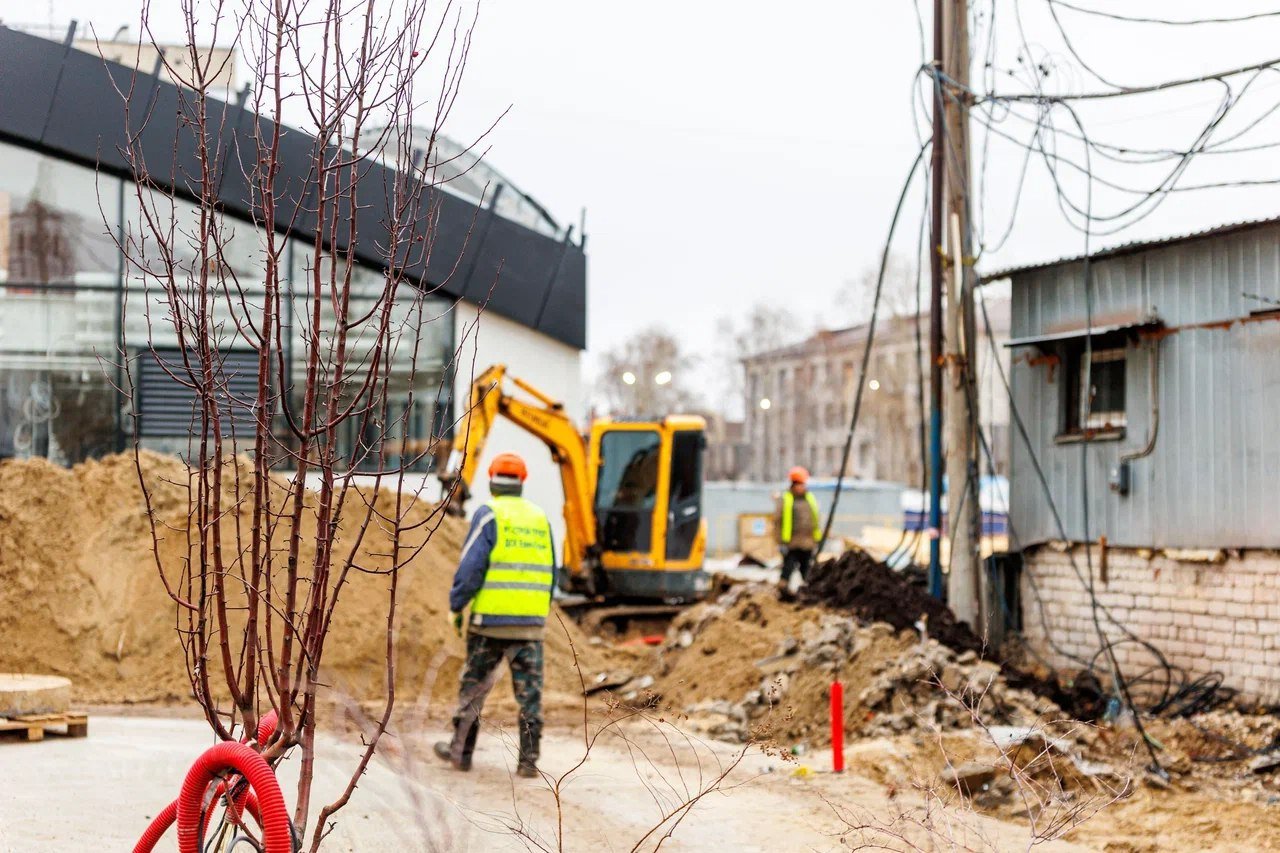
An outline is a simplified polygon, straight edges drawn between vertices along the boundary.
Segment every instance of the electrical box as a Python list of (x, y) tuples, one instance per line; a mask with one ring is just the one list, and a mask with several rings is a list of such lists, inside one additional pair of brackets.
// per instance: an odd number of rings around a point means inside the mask
[(1122, 496), (1126, 496), (1130, 493), (1131, 469), (1131, 462), (1123, 460), (1110, 470), (1109, 485), (1112, 492)]

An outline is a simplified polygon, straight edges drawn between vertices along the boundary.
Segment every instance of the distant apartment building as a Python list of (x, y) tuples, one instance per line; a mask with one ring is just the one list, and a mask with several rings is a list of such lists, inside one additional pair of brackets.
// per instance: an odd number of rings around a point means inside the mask
[[(838, 475), (869, 327), (864, 324), (848, 328), (818, 331), (801, 342), (744, 359), (746, 469), (754, 481), (782, 480), (791, 466), (802, 465), (818, 478)], [(920, 436), (922, 395), (928, 418), (928, 316), (895, 316), (878, 322), (848, 472), (849, 476), (919, 485), (924, 475)], [(1009, 410), (1007, 396), (991, 355), (997, 351), (1007, 372), (1007, 354), (1003, 344), (1008, 339), (1009, 301), (992, 299), (986, 303), (994, 346), (980, 320), (977, 359), (980, 416), (999, 474), (1007, 471)]]
[(706, 416), (707, 422), (706, 435), (707, 445), (704, 460), (704, 478), (709, 481), (734, 481), (743, 479), (748, 476), (749, 449), (745, 439), (746, 433), (745, 422), (737, 420), (730, 420), (720, 415), (710, 414)]

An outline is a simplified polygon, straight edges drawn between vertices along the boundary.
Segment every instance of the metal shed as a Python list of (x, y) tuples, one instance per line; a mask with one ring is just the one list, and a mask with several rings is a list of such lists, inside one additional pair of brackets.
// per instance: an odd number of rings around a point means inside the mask
[[(1103, 534), (1116, 546), (1164, 548), (1280, 548), (1280, 224), (1275, 219), (1231, 225), (1158, 241), (1126, 244), (1091, 255), (996, 272), (983, 281), (1012, 280), (1012, 397), (1030, 440), (1024, 443), (1015, 424), (1011, 440), (1011, 524), (1022, 546), (1050, 540), (1093, 541)], [(1097, 421), (1096, 404), (1080, 420), (1074, 401), (1087, 386), (1091, 400), (1111, 399), (1110, 421)], [(1092, 325), (1086, 336), (1085, 268), (1091, 281)], [(1082, 346), (1089, 337), (1093, 355), (1085, 387)], [(1036, 472), (1037, 459), (1049, 492)]]

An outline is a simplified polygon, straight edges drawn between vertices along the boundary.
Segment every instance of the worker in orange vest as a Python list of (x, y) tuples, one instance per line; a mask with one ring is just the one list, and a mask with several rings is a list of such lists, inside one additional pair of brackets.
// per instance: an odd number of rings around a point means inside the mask
[(796, 466), (789, 473), (789, 488), (780, 498), (775, 519), (775, 528), (780, 549), (784, 553), (779, 586), (789, 589), (792, 573), (798, 571), (802, 581), (806, 580), (816, 552), (821, 545), (820, 522), (820, 513), (816, 497), (806, 489), (810, 473), (804, 468)]

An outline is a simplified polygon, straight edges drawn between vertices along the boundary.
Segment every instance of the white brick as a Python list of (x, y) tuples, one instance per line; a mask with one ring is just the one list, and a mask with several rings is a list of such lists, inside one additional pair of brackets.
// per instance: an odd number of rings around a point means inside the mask
[[(1194, 677), (1215, 668), (1226, 674), (1228, 684), (1255, 698), (1280, 698), (1280, 555), (1251, 553), (1244, 559), (1230, 559), (1221, 566), (1180, 565), (1161, 556), (1146, 560), (1124, 549), (1111, 551), (1110, 583), (1098, 587), (1099, 596), (1117, 620), (1158, 647), (1171, 661), (1186, 668)], [(1027, 636), (1039, 650), (1049, 654), (1047, 638), (1074, 655), (1089, 656), (1097, 650), (1098, 640), (1085, 587), (1076, 578), (1065, 555), (1046, 551), (1028, 556), (1028, 577), (1034, 576), (1045, 599), (1048, 638), (1038, 616), (1035, 594), (1024, 580), (1024, 607), (1037, 616), (1027, 619)], [(1125, 643), (1116, 651), (1128, 667), (1147, 667), (1150, 654), (1139, 646)], [(1121, 634), (1110, 624), (1103, 626), (1107, 634), (1118, 638)], [(1083, 569), (1083, 549), (1076, 549), (1075, 556)]]

